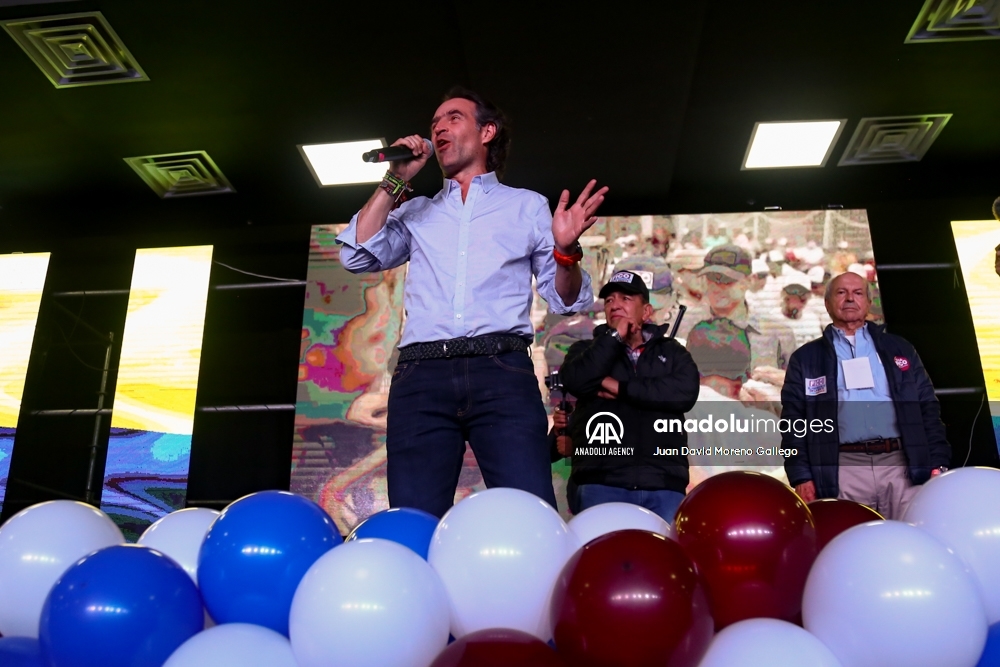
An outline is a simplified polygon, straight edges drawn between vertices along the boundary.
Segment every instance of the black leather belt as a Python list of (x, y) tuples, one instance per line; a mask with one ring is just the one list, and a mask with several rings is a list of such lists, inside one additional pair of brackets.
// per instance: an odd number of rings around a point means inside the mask
[(901, 446), (901, 442), (899, 438), (893, 438), (889, 439), (877, 439), (853, 443), (842, 444), (838, 447), (840, 452), (854, 453), (863, 453), (871, 455), (888, 453), (899, 450)]
[(524, 338), (514, 335), (483, 335), (485, 336), (467, 337), (446, 340), (412, 344), (400, 349), (398, 361), (402, 363), (417, 360), (446, 358), (468, 356), (490, 356), (508, 352), (524, 352), (528, 350), (530, 343)]

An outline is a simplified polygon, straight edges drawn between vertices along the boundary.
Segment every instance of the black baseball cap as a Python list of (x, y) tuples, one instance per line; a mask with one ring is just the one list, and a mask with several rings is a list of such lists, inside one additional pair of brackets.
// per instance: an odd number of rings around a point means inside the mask
[(619, 292), (629, 294), (635, 294), (643, 296), (647, 303), (650, 299), (649, 290), (645, 282), (641, 276), (630, 271), (616, 271), (607, 284), (603, 286), (599, 294), (599, 298), (603, 299), (613, 292)]

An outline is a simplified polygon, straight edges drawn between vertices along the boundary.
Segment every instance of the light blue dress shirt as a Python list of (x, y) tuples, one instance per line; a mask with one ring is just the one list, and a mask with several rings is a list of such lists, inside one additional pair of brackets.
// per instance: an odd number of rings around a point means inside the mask
[(532, 191), (504, 186), (492, 172), (474, 177), (463, 203), (460, 183), (446, 178), (443, 188), (433, 198), (416, 197), (389, 214), (386, 226), (364, 243), (356, 242), (357, 213), (336, 240), (343, 245), (340, 256), (343, 267), (354, 273), (382, 271), (410, 262), (403, 295), (407, 318), (400, 348), (414, 343), (493, 334), (534, 335), (529, 315), (533, 297), (531, 286), (534, 275), (538, 291), (554, 314), (570, 314), (588, 307), (594, 302), (590, 276), (585, 271), (577, 301), (566, 307), (555, 288), (556, 266), (553, 255), (552, 217), (547, 199)]
[[(835, 348), (838, 361), (837, 386), (838, 400), (838, 431), (840, 442), (846, 444), (882, 438), (900, 438), (895, 409), (892, 402), (887, 375), (866, 326), (856, 330), (854, 346), (840, 329), (833, 327)], [(847, 389), (841, 362), (860, 357), (868, 357), (871, 368), (874, 387), (863, 389)]]

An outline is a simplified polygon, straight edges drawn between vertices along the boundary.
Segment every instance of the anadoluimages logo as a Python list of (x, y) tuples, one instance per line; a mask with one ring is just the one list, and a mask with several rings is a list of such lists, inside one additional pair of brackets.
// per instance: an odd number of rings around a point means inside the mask
[[(585, 427), (585, 433), (588, 444), (593, 444), (596, 442), (604, 445), (614, 442), (620, 445), (624, 436), (624, 429), (623, 424), (619, 417), (613, 413), (609, 412), (599, 412), (591, 416)], [(600, 417), (610, 418), (614, 423), (607, 420), (601, 421), (595, 424), (595, 420)], [(614, 428), (617, 423), (617, 430)]]

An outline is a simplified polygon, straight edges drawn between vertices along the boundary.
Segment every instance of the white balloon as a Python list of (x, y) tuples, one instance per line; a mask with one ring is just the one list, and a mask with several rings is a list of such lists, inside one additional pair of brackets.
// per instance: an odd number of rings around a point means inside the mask
[(391, 541), (373, 538), (348, 542), (329, 551), (316, 561), (302, 579), (293, 598), (289, 620), (291, 646), (299, 667), (324, 667), (341, 665), (355, 667), (427, 667), (447, 645), (449, 621), (448, 600), (440, 580), (425, 560), (406, 547)]
[(1000, 470), (972, 467), (950, 471), (927, 482), (908, 507), (903, 520), (931, 534), (952, 549), (963, 561), (975, 577), (986, 605), (988, 622), (992, 624), (1000, 622)]
[(765, 618), (755, 618), (735, 623), (720, 631), (713, 639), (707, 652), (698, 667), (843, 667), (832, 652), (817, 638), (805, 630), (795, 625), (781, 620)]
[(191, 577), (197, 585), (197, 568), (199, 551), (210, 526), (221, 512), (205, 508), (187, 508), (166, 515), (147, 528), (139, 538), (138, 543), (160, 551), (178, 563)]
[(530, 493), (510, 488), (493, 488), (468, 496), (445, 514), (434, 533), (429, 550), (428, 561), (440, 576), (451, 603), (451, 632), (457, 638), (481, 629), (504, 628), (522, 630), (546, 642), (552, 635), (549, 608), (554, 585), (564, 565), (580, 546), (578, 539), (550, 506)]
[(244, 623), (230, 623), (217, 626), (194, 635), (175, 650), (163, 667), (298, 667), (288, 638), (268, 628)]
[(881, 521), (855, 526), (835, 537), (819, 554), (808, 576), (803, 596), (803, 617), (805, 628), (829, 647), (845, 667), (881, 667), (885, 665), (905, 665), (909, 667), (975, 667), (985, 645), (988, 630), (984, 605), (976, 583), (959, 558), (942, 543), (918, 528), (898, 521)]
[(42, 607), (51, 588), (70, 566), (83, 557), (99, 549), (126, 542), (120, 530), (106, 514), (90, 505), (78, 501), (56, 500), (33, 505), (12, 516), (0, 529), (0, 634), (6, 637), (21, 636), (37, 638)]
[(569, 529), (577, 536), (581, 544), (585, 544), (605, 534), (616, 531), (630, 529), (638, 529), (653, 532), (674, 540), (673, 529), (669, 523), (653, 512), (643, 507), (634, 504), (622, 502), (610, 502), (596, 505), (585, 510), (571, 519), (568, 524)]

